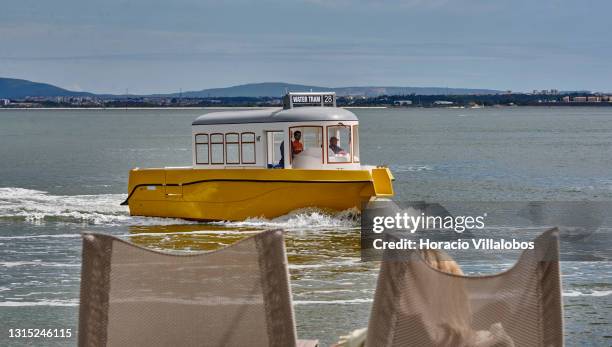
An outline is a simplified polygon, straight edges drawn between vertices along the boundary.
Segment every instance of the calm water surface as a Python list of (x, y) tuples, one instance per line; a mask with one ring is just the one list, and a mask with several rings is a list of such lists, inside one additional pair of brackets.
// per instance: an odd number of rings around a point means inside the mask
[[(74, 345), (77, 340), (8, 340), (8, 328), (76, 328), (80, 267), (80, 233), (87, 230), (107, 232), (149, 247), (195, 250), (215, 249), (263, 229), (280, 227), (288, 230), (287, 241), (298, 331), (300, 338), (319, 338), (325, 346), (350, 330), (366, 326), (378, 272), (378, 264), (359, 261), (359, 226), (349, 211), (330, 216), (317, 211), (298, 211), (273, 220), (252, 219), (244, 222), (203, 224), (156, 218), (130, 217), (126, 208), (118, 205), (126, 198), (127, 175), (130, 168), (191, 165), (191, 121), (203, 110), (0, 110), (0, 323), (0, 345)], [(354, 109), (361, 122), (361, 156), (366, 164), (389, 164), (396, 178), (396, 200), (459, 201), (572, 201), (579, 200), (612, 201), (612, 108), (543, 108), (432, 109)], [(601, 262), (563, 262), (566, 344), (571, 345), (612, 345), (610, 322), (612, 304), (612, 265)], [(470, 274), (499, 272), (512, 264), (502, 262), (485, 264), (460, 264)]]

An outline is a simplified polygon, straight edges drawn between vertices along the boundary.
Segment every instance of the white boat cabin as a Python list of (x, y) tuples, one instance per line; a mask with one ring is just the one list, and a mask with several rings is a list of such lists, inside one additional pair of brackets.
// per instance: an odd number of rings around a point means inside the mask
[(359, 126), (357, 117), (350, 111), (336, 107), (335, 93), (288, 93), (284, 99), (284, 108), (270, 108), (254, 110), (215, 112), (202, 115), (192, 123), (193, 135), (193, 167), (200, 169), (248, 168), (289, 169), (339, 169), (356, 170), (361, 169), (359, 154)]

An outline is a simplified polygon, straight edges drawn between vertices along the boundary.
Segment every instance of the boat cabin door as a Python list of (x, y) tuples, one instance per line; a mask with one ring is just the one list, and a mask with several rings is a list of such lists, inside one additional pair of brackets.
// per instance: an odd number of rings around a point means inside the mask
[(284, 142), (284, 131), (266, 131), (267, 165), (268, 168), (284, 168), (285, 159), (284, 158), (284, 154), (285, 146), (288, 146)]

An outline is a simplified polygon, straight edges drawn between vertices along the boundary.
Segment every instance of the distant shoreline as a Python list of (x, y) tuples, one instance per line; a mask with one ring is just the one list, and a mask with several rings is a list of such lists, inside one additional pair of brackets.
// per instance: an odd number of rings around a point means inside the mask
[[(260, 109), (279, 108), (282, 106), (215, 106), (193, 107), (189, 106), (181, 107), (94, 107), (0, 107), (0, 111), (19, 110), (60, 110), (64, 111), (75, 110), (225, 110), (248, 109)], [(382, 105), (370, 106), (338, 106), (339, 108), (352, 109), (418, 109), (422, 108), (445, 109), (480, 109), (524, 107), (592, 107), (596, 108), (612, 106), (612, 103), (574, 103), (570, 104), (560, 103), (552, 104), (509, 105), (496, 105), (480, 107), (460, 106), (419, 106), (415, 105), (405, 106)]]
[[(222, 107), (109, 107), (105, 108), (99, 107), (4, 107), (0, 107), (0, 111), (5, 110), (184, 110), (222, 110), (229, 109), (227, 110), (246, 109), (259, 109), (280, 108), (280, 106), (226, 106)], [(354, 109), (377, 109), (398, 108), (400, 107), (376, 106), (339, 106), (339, 108)]]
[(240, 109), (256, 109), (277, 108), (279, 107), (270, 107), (248, 106), (226, 106), (224, 107), (4, 107), (0, 107), (0, 111), (5, 110), (183, 110), (181, 109), (190, 110), (207, 110)]

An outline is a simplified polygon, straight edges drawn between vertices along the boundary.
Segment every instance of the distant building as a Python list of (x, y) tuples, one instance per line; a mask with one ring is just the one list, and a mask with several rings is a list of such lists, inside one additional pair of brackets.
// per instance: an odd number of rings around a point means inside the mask
[(10, 100), (8, 99), (0, 99), (0, 106), (8, 106), (10, 104)]
[(587, 97), (587, 102), (601, 102), (601, 97), (597, 96), (591, 96)]
[(559, 94), (559, 90), (558, 89), (554, 89), (546, 90), (548, 89), (544, 89), (540, 91), (537, 90), (533, 90), (533, 94), (536, 95), (557, 95)]
[(563, 102), (570, 102), (570, 98), (569, 96), (565, 96), (562, 98)]
[(435, 100), (433, 104), (436, 105), (444, 106), (453, 105), (453, 102), (449, 101), (447, 101), (437, 100), (436, 102)]
[(577, 96), (573, 98), (573, 102), (585, 102), (587, 101), (587, 97), (583, 96)]
[(398, 100), (394, 102), (394, 105), (399, 106), (408, 106), (413, 104), (414, 103), (410, 100)]

